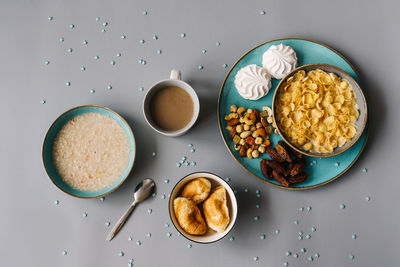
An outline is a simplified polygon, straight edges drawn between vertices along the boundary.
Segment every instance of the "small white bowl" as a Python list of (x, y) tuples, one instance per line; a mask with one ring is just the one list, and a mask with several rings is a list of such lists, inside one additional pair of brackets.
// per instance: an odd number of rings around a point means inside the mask
[[(190, 240), (194, 242), (205, 244), (216, 242), (226, 236), (230, 232), (234, 225), (236, 221), (238, 210), (237, 201), (233, 190), (227, 182), (226, 182), (220, 177), (214, 174), (207, 172), (197, 172), (188, 175), (181, 179), (175, 186), (172, 190), (169, 201), (169, 212), (171, 220), (176, 229), (185, 237)], [(212, 189), (218, 186), (222, 186), (226, 189), (228, 210), (229, 210), (230, 221), (225, 231), (221, 233), (213, 231), (208, 231), (206, 234), (198, 236), (189, 234), (180, 226), (176, 218), (174, 210), (174, 199), (180, 196), (180, 194), (184, 186), (190, 181), (200, 177), (206, 178), (210, 181), (212, 185)]]

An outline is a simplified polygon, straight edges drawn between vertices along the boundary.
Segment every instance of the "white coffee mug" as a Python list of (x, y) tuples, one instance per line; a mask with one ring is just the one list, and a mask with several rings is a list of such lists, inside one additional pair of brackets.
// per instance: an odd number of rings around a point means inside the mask
[[(159, 133), (167, 136), (174, 137), (182, 135), (188, 131), (195, 123), (198, 117), (200, 110), (200, 104), (199, 99), (194, 89), (187, 83), (181, 80), (181, 72), (175, 69), (171, 69), (170, 79), (162, 80), (153, 85), (148, 91), (144, 99), (143, 106), (143, 111), (145, 119), (149, 126)], [(190, 121), (187, 125), (180, 129), (175, 131), (166, 131), (160, 128), (153, 120), (151, 116), (150, 107), (151, 100), (155, 93), (161, 89), (168, 86), (176, 86), (181, 88), (185, 90), (190, 96), (193, 102), (193, 115)]]

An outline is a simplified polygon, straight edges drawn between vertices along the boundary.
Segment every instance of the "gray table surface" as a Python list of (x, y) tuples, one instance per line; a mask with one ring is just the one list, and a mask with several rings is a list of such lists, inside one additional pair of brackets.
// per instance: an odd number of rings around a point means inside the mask
[[(398, 266), (400, 241), (398, 202), (396, 197), (400, 184), (397, 172), (400, 154), (398, 116), (400, 109), (398, 34), (400, 5), (398, 1), (320, 1), (316, 0), (300, 1), (92, 1), (15, 1), (1, 0), (0, 5), (0, 66), (1, 98), (0, 165), (2, 185), (0, 189), (0, 266), (128, 266), (130, 257), (134, 259), (134, 266), (284, 266), (285, 261), (291, 266)], [(326, 43), (344, 54), (358, 70), (369, 102), (370, 136), (363, 154), (347, 174), (331, 184), (312, 190), (294, 192), (274, 188), (250, 176), (232, 159), (224, 145), (218, 130), (216, 111), (219, 88), (230, 66), (245, 52), (259, 43), (280, 37), (303, 37)], [(103, 201), (77, 199), (64, 194), (53, 185), (45, 173), (41, 160), (41, 145), (48, 127), (57, 116), (71, 107), (88, 103), (108, 106), (122, 114), (132, 126), (138, 143), (137, 160), (129, 179)], [(231, 184), (238, 192), (239, 216), (233, 231), (221, 241), (208, 245), (195, 244), (178, 235), (168, 217), (167, 200), (161, 196), (170, 192), (176, 181), (188, 173), (202, 170), (210, 171), (231, 179)], [(153, 132), (146, 124), (141, 112), (141, 103), (147, 89), (158, 80), (168, 77), (171, 67), (182, 70), (183, 78), (195, 88), (201, 100), (202, 110), (198, 122), (190, 132), (180, 138), (167, 138)], [(107, 221), (115, 223), (131, 200), (134, 186), (145, 177), (151, 177), (157, 182), (157, 196), (139, 206), (115, 240), (106, 243), (105, 238), (111, 227), (105, 225)], [(176, 164), (184, 154), (198, 166), (176, 168)], [(297, 240), (299, 230), (312, 235), (310, 239)], [(285, 255), (287, 251), (299, 254), (298, 259)], [(195, 145), (196, 153), (190, 153), (188, 143)], [(313, 210), (300, 212), (299, 208), (309, 206)], [(255, 190), (260, 190), (262, 197), (256, 198)], [(139, 59), (147, 60), (145, 65), (137, 63)], [(256, 222), (253, 216), (261, 216)], [(346, 209), (338, 208), (345, 203)]]

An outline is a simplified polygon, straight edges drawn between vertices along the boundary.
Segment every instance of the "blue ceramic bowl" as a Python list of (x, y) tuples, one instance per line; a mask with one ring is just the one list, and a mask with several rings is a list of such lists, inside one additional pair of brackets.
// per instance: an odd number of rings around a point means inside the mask
[[(106, 107), (95, 105), (86, 105), (75, 107), (61, 114), (53, 123), (48, 130), (43, 143), (42, 152), (42, 158), (45, 169), (52, 182), (60, 189), (64, 192), (72, 196), (80, 198), (98, 198), (107, 195), (117, 189), (127, 178), (133, 166), (136, 152), (136, 145), (133, 133), (127, 122), (116, 112)], [(86, 113), (93, 113), (91, 112), (103, 114), (110, 117), (119, 123), (128, 136), (130, 145), (130, 153), (128, 165), (119, 179), (112, 185), (104, 189), (96, 191), (84, 191), (75, 189), (63, 181), (56, 169), (53, 160), (53, 147), (54, 141), (58, 133), (67, 122), (73, 118)]]

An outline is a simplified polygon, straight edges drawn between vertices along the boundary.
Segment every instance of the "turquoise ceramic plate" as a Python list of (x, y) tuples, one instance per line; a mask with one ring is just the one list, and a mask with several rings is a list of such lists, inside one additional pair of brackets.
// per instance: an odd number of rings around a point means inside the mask
[[(80, 198), (96, 198), (104, 196), (116, 190), (125, 180), (128, 176), (132, 168), (135, 159), (136, 147), (134, 135), (129, 125), (119, 114), (112, 110), (102, 106), (92, 105), (86, 105), (84, 106), (78, 106), (67, 111), (58, 117), (50, 127), (43, 142), (42, 155), (43, 164), (48, 175), (54, 184), (61, 190), (70, 195)], [(53, 154), (52, 150), (55, 138), (63, 126), (71, 119), (79, 115), (86, 113), (90, 113), (92, 112), (99, 113), (110, 117), (120, 124), (128, 136), (130, 145), (130, 153), (128, 165), (122, 175), (114, 184), (107, 188), (97, 191), (82, 191), (71, 187), (62, 180), (55, 167), (53, 161)]]
[[(233, 103), (238, 106), (250, 107), (254, 107), (260, 110), (266, 105), (271, 107), (274, 91), (280, 80), (272, 79), (272, 87), (268, 95), (256, 101), (253, 101), (244, 99), (238, 94), (234, 84), (234, 79), (238, 70), (250, 64), (255, 64), (262, 67), (262, 54), (272, 45), (276, 45), (282, 43), (292, 47), (296, 52), (298, 59), (298, 66), (315, 63), (323, 63), (335, 66), (345, 71), (360, 84), (359, 78), (353, 66), (339, 53), (327, 46), (310, 40), (293, 38), (287, 38), (270, 41), (259, 45), (252, 49), (240, 58), (231, 69), (227, 75), (221, 88), (218, 104), (218, 118), (220, 131), (226, 146), (231, 154), (241, 167), (254, 176), (273, 186), (289, 189), (307, 189), (317, 187), (330, 182), (341, 176), (354, 164), (364, 148), (367, 139), (368, 131), (368, 124), (359, 139), (350, 149), (339, 155), (327, 158), (315, 158), (305, 157), (307, 161), (307, 166), (305, 171), (309, 174), (309, 178), (305, 181), (292, 187), (288, 188), (282, 186), (273, 180), (268, 180), (264, 178), (261, 172), (259, 164), (259, 159), (249, 159), (246, 157), (240, 157), (238, 152), (233, 149), (234, 143), (230, 141), (230, 133), (225, 129), (226, 123), (224, 116), (230, 113), (230, 107)], [(278, 135), (272, 134), (270, 138), (274, 146), (282, 138)], [(269, 158), (265, 153), (260, 157)]]

